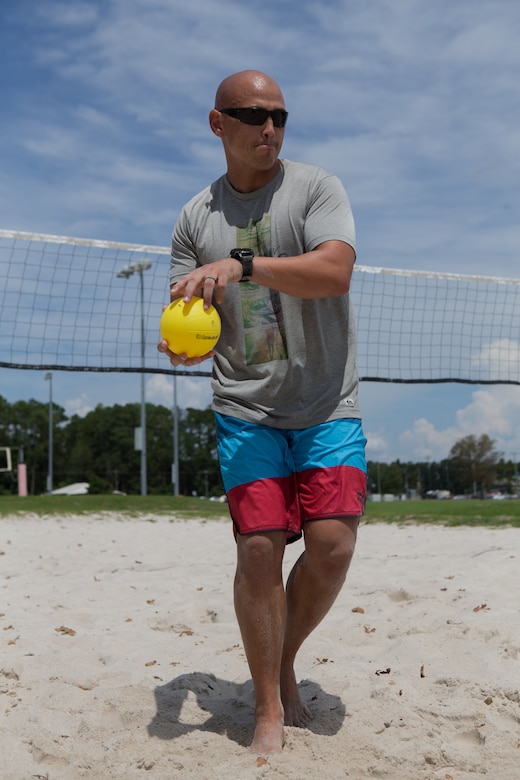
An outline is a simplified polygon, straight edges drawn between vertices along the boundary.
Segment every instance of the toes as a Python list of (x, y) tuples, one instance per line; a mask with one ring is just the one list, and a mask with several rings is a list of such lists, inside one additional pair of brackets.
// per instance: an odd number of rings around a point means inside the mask
[(313, 717), (309, 710), (300, 702), (292, 711), (290, 710), (286, 712), (285, 721), (285, 725), (306, 728), (313, 719)]

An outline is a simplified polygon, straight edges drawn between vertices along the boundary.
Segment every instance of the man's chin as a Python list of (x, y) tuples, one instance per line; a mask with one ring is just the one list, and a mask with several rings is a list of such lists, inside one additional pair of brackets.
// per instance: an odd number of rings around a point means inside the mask
[(271, 148), (264, 147), (266, 148), (258, 147), (257, 154), (256, 158), (259, 165), (264, 170), (269, 170), (273, 167), (278, 164), (278, 151)]

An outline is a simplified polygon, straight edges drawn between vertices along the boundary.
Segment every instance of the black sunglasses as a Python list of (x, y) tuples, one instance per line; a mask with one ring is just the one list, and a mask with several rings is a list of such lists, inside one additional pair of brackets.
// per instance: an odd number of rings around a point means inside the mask
[(275, 109), (271, 111), (260, 107), (247, 107), (243, 108), (233, 108), (221, 109), (219, 112), (235, 118), (244, 123), (249, 125), (262, 126), (270, 116), (275, 128), (284, 128), (288, 117), (288, 112), (282, 109)]

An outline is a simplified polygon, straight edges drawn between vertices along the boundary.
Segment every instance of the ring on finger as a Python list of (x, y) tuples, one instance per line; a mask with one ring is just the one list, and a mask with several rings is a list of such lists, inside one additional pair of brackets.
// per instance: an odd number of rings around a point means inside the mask
[(205, 277), (204, 281), (211, 280), (212, 280), (216, 283), (217, 282), (217, 278), (213, 276), (209, 275)]

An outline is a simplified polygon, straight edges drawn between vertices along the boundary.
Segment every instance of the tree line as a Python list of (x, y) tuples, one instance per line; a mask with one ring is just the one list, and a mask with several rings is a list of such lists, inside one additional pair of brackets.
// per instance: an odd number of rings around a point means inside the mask
[[(90, 492), (103, 493), (115, 491), (131, 494), (140, 494), (140, 452), (134, 449), (134, 429), (140, 425), (140, 404), (136, 403), (107, 407), (99, 405), (83, 417), (76, 415), (68, 418), (63, 408), (53, 402), (52, 410), (53, 452), (53, 485), (54, 489), (76, 482), (89, 482)], [(46, 493), (49, 458), (49, 405), (33, 400), (10, 403), (0, 395), (0, 447), (11, 447), (13, 457), (13, 473), (0, 474), (0, 493), (17, 493), (16, 465), (20, 458), (26, 463), (29, 495)], [(224, 494), (217, 458), (213, 412), (209, 407), (203, 410), (195, 409), (178, 410), (179, 490), (180, 494), (210, 496)], [(173, 432), (173, 410), (161, 405), (146, 404), (147, 426), (147, 480), (149, 494), (172, 494)]]
[(517, 462), (510, 459), (506, 460), (495, 448), (495, 441), (485, 434), (479, 437), (470, 435), (458, 440), (451, 449), (448, 457), (438, 462), (425, 461), (416, 463), (403, 463), (398, 460), (388, 464), (368, 461), (368, 487), (371, 492), (381, 494), (391, 494), (408, 497), (436, 498), (447, 492), (452, 496), (478, 497), (483, 498), (493, 492), (516, 496), (520, 490), (520, 484)]
[[(68, 418), (62, 406), (53, 403), (53, 487), (57, 488), (75, 482), (89, 482), (91, 492), (104, 493), (115, 491), (131, 494), (140, 494), (140, 453), (134, 449), (134, 429), (140, 425), (140, 404), (106, 406), (99, 405), (83, 417), (76, 415)], [(452, 495), (485, 495), (495, 487), (510, 495), (518, 492), (517, 464), (500, 456), (490, 436), (466, 436), (453, 446), (447, 458), (439, 462), (368, 462), (368, 488), (371, 493), (405, 496), (432, 497), (439, 491), (448, 491)], [(13, 472), (0, 474), (0, 494), (17, 493), (16, 464), (21, 458), (26, 463), (29, 494), (36, 495), (46, 493), (49, 456), (49, 405), (33, 400), (10, 403), (0, 395), (0, 447), (11, 447), (13, 455)], [(179, 491), (183, 495), (221, 496), (223, 491), (218, 464), (213, 413), (209, 407), (202, 410), (190, 408), (178, 411)], [(172, 492), (173, 432), (173, 410), (166, 407), (148, 403), (146, 407), (147, 419), (147, 478), (149, 494), (167, 494)]]

